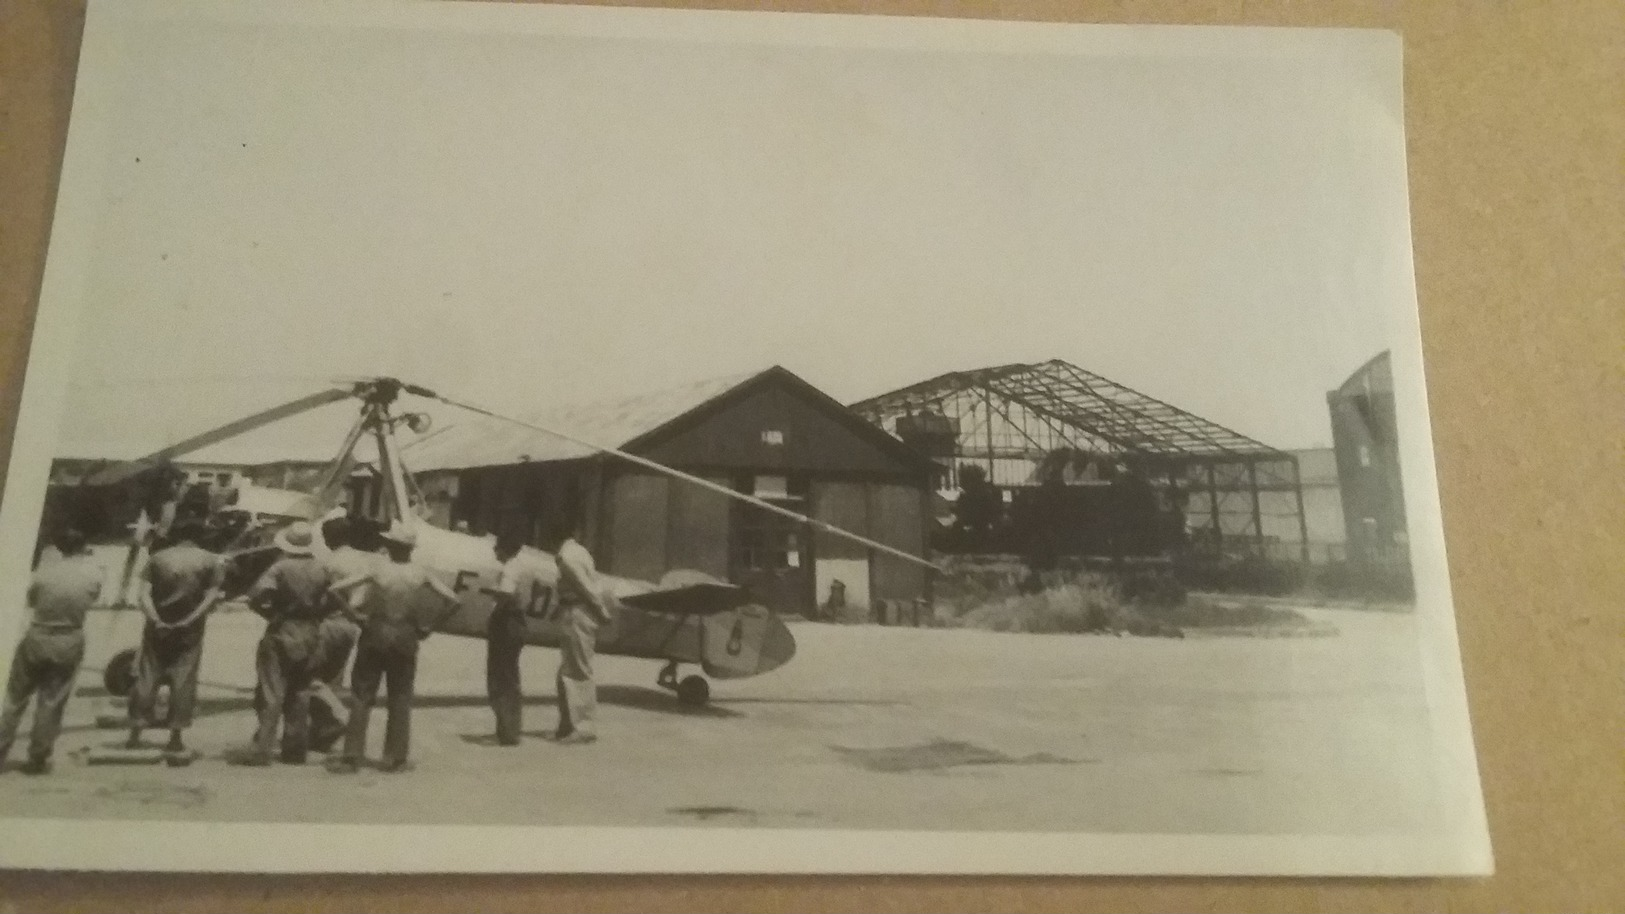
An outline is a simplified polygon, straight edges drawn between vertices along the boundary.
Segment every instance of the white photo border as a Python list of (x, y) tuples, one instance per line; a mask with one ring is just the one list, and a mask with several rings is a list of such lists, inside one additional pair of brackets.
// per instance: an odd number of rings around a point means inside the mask
[[(1214, 58), (1356, 53), (1382, 62), (1393, 82), (1372, 103), (1392, 131), (1384, 139), (1392, 157), (1379, 192), (1394, 212), (1392, 241), (1382, 277), (1394, 377), (1423, 666), (1445, 820), (1429, 835), (1285, 836), (1009, 833), (845, 830), (328, 825), (97, 820), (9, 819), (0, 830), (0, 866), (38, 869), (226, 872), (417, 872), (742, 873), (1389, 876), (1489, 876), (1493, 863), (1457, 638), (1428, 411), (1409, 222), (1399, 36), (1378, 30), (1194, 26), (1085, 25), (835, 14), (733, 12), (412, 0), (252, 3), (235, 0), (90, 0), (46, 268), (27, 361), (0, 519), (0, 581), (26, 581), (83, 310), (83, 292), (104, 198), (105, 139), (116, 94), (116, 63), (129, 52), (119, 24), (136, 19), (178, 18), (338, 27), (520, 32), (659, 40), (950, 51)], [(0, 629), (14, 638), (26, 620), (18, 600), (0, 601)], [(12, 662), (8, 639), (0, 675)]]

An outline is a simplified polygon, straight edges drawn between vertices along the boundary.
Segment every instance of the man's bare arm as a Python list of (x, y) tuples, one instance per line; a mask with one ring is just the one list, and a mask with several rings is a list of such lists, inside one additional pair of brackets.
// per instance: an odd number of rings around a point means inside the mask
[(360, 586), (372, 580), (372, 575), (368, 573), (359, 573), (343, 579), (330, 585), (330, 592), (337, 593), (344, 593)]
[(271, 568), (267, 569), (250, 589), (248, 593), (248, 603), (251, 609), (264, 618), (270, 619), (271, 604), (277, 588), (277, 571), (278, 565), (273, 564)]
[(138, 589), (138, 605), (148, 622), (159, 628), (169, 627), (158, 615), (156, 605), (152, 595), (150, 578), (144, 576)]
[(433, 575), (426, 575), (424, 585), (433, 591), (445, 601), (446, 607), (426, 626), (421, 626), (418, 633), (420, 640), (426, 639), (461, 608), (460, 599), (454, 591)]
[(442, 581), (433, 575), (426, 576), (427, 585), (438, 594), (441, 598), (449, 603), (454, 605), (459, 602), (459, 598), (455, 591), (454, 591)]
[(212, 572), (209, 587), (195, 610), (173, 626), (177, 628), (188, 627), (214, 610), (224, 597), (227, 565), (224, 559), (217, 562)]

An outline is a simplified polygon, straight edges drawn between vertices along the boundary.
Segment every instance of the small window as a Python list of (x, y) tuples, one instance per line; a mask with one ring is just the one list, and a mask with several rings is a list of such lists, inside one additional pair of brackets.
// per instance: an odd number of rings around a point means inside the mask
[(772, 499), (781, 499), (786, 498), (790, 495), (787, 476), (759, 476), (754, 477), (753, 486), (753, 493), (757, 498)]
[(229, 472), (222, 472), (218, 474), (216, 481), (219, 486), (223, 487), (227, 487), (232, 484), (233, 474)]
[(1372, 462), (1371, 457), (1371, 451), (1369, 445), (1359, 445), (1358, 454), (1361, 467), (1370, 467)]
[(771, 446), (783, 446), (785, 439), (784, 432), (779, 429), (766, 429), (761, 432), (761, 439), (763, 444)]

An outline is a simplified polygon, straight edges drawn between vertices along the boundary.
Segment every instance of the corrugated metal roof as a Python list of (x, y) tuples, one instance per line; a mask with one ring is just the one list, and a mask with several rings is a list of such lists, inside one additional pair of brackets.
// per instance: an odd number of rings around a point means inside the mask
[(1115, 450), (1188, 458), (1231, 459), (1280, 456), (1280, 452), (1251, 438), (1059, 359), (1036, 364), (1013, 364), (947, 374), (852, 405), (851, 409), (873, 424), (889, 430), (901, 416), (931, 407), (960, 422), (961, 457), (984, 458), (994, 438), (1004, 446), (1025, 442), (1046, 450), (1058, 447), (1098, 448), (1108, 444)]
[[(557, 436), (537, 432), (510, 422), (484, 417), (473, 417), (442, 426), (442, 430), (403, 447), (402, 460), (412, 473), (573, 459), (592, 455), (594, 450)], [(636, 396), (607, 401), (560, 406), (518, 418), (597, 444), (618, 448), (761, 374), (757, 372), (716, 378)]]

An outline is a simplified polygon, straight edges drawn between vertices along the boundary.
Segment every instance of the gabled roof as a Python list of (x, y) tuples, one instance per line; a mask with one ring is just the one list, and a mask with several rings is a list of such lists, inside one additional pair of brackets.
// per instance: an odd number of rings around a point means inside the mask
[[(747, 383), (761, 373), (721, 377), (615, 400), (560, 406), (518, 418), (601, 445), (622, 448), (720, 396)], [(402, 459), (410, 471), (419, 472), (575, 459), (593, 455), (595, 451), (564, 438), (531, 430), (513, 423), (485, 417), (476, 417), (443, 426), (441, 430), (402, 448)]]
[(930, 470), (935, 464), (924, 455), (873, 425), (838, 401), (794, 373), (780, 366), (774, 366), (746, 379), (688, 411), (628, 441), (623, 449), (635, 451), (654, 444), (682, 430), (699, 424), (750, 395), (765, 384), (778, 383), (826, 413), (831, 419), (901, 464), (918, 471)]
[[(835, 420), (903, 465), (918, 469), (931, 466), (922, 455), (856, 416), (840, 403), (782, 366), (774, 366), (763, 371), (715, 378), (632, 397), (558, 407), (517, 418), (600, 445), (637, 454), (684, 430), (694, 427), (768, 384), (780, 383), (825, 411)], [(575, 442), (493, 418), (481, 417), (445, 426), (402, 448), (402, 458), (409, 472), (426, 472), (586, 458), (598, 452)]]

